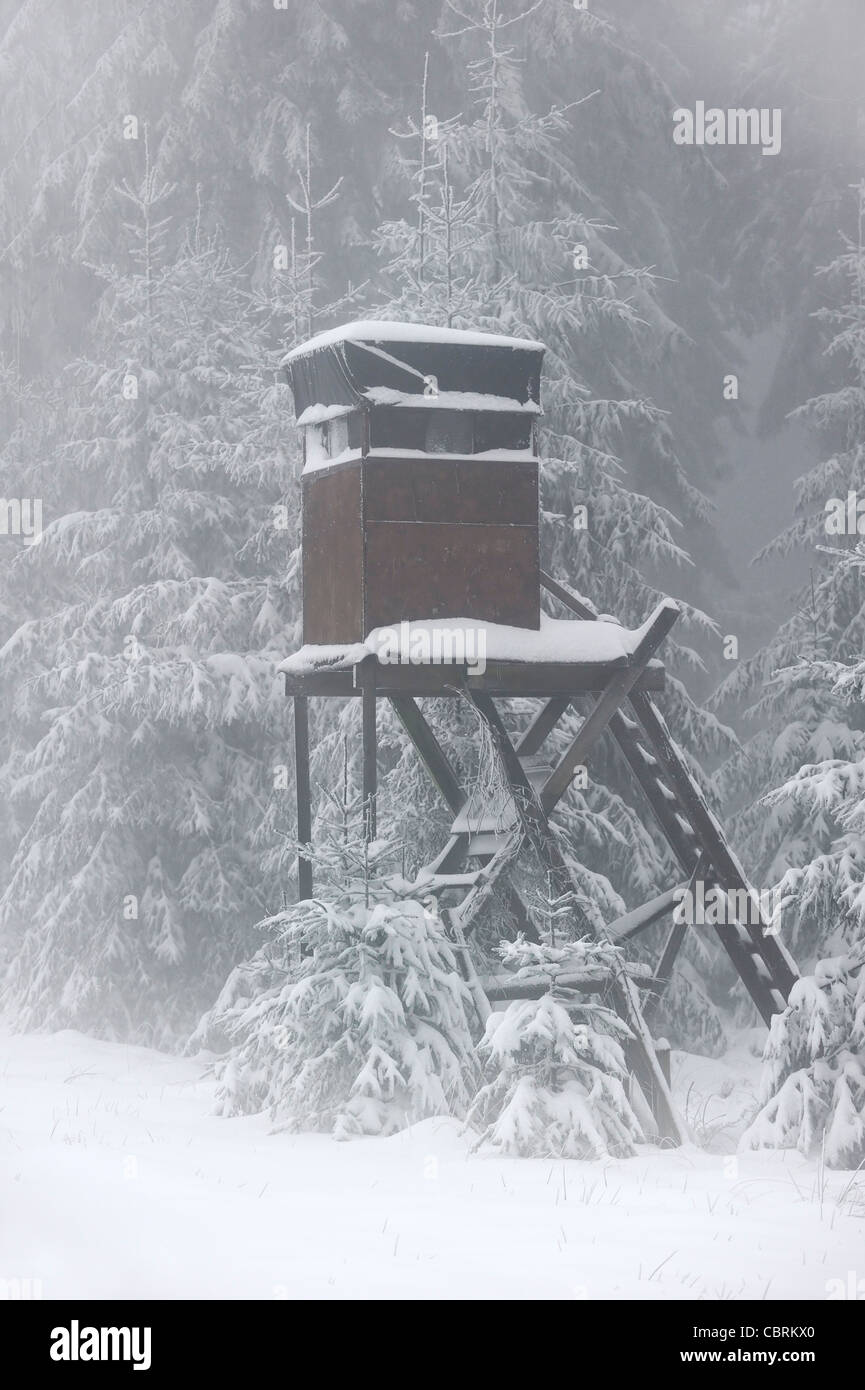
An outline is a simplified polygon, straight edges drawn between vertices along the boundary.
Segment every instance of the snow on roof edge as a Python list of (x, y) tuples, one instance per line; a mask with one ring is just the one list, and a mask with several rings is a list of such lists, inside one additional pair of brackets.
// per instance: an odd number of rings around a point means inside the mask
[(460, 330), (431, 325), (385, 320), (358, 320), (327, 330), (289, 351), (281, 360), (282, 367), (295, 360), (340, 342), (400, 342), (449, 343), (466, 346), (494, 346), (545, 352), (545, 345), (539, 341), (512, 337), (501, 334), (469, 330)]

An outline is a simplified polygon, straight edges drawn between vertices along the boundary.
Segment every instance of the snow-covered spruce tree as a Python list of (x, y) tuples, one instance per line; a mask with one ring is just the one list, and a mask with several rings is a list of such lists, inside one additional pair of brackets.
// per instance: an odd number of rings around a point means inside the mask
[[(761, 425), (767, 432), (782, 428), (790, 410), (808, 394), (831, 390), (838, 380), (814, 330), (814, 314), (833, 288), (802, 274), (802, 269), (826, 263), (835, 253), (838, 226), (855, 239), (856, 220), (848, 189), (860, 178), (865, 158), (865, 127), (861, 119), (861, 74), (865, 53), (865, 32), (858, 0), (834, 0), (831, 10), (822, 12), (807, 0), (738, 0), (702, 19), (708, 34), (720, 25), (737, 63), (729, 79), (730, 108), (778, 108), (783, 114), (783, 143), (780, 159), (764, 159), (759, 151), (717, 147), (711, 157), (725, 180), (726, 196), (717, 211), (715, 243), (719, 277), (729, 282), (731, 307), (746, 334), (775, 326), (780, 351), (769, 390), (761, 408)], [(789, 150), (796, 150), (796, 176), (789, 178), (783, 164)]]
[(547, 987), (538, 1000), (514, 1000), (506, 1009), (490, 1015), (479, 1051), (485, 1064), (485, 1080), (469, 1112), (469, 1123), (480, 1131), (477, 1146), (487, 1143), (503, 1152), (524, 1157), (597, 1158), (609, 1155), (630, 1156), (644, 1135), (626, 1094), (627, 1069), (621, 1045), (628, 1028), (594, 996), (577, 994), (558, 978), (576, 970), (619, 969), (617, 948), (606, 943), (583, 940), (560, 946), (518, 940), (501, 945), (501, 958), (519, 976), (546, 979)]
[(848, 954), (820, 961), (813, 975), (803, 978), (794, 987), (786, 1010), (774, 1018), (766, 1050), (761, 1110), (741, 1140), (742, 1148), (795, 1148), (810, 1158), (821, 1154), (830, 1168), (858, 1169), (865, 1161), (865, 955), (861, 943)]
[[(827, 351), (842, 358), (849, 371), (844, 387), (809, 401), (800, 413), (837, 452), (806, 475), (799, 486), (799, 524), (780, 541), (783, 545), (809, 540), (823, 553), (824, 567), (800, 612), (798, 661), (784, 666), (775, 678), (778, 692), (796, 719), (786, 740), (774, 740), (768, 773), (782, 765), (787, 779), (761, 799), (771, 814), (772, 868), (782, 869), (783, 923), (801, 959), (817, 963), (813, 973), (794, 986), (787, 1009), (774, 1020), (765, 1055), (762, 1109), (742, 1141), (747, 1147), (795, 1147), (806, 1154), (822, 1153), (830, 1167), (858, 1167), (865, 1159), (865, 795), (865, 663), (861, 659), (865, 589), (865, 548), (859, 540), (859, 495), (865, 480), (865, 186), (859, 188), (859, 230), (855, 242), (847, 239), (843, 255), (829, 268), (851, 287), (844, 308), (821, 315), (837, 330)], [(786, 656), (795, 628), (791, 622), (779, 635), (769, 652)]]
[(15, 732), (6, 773), (25, 827), (0, 907), (14, 949), (3, 997), (22, 1026), (73, 1026), (103, 1033), (172, 1042), (196, 1019), (240, 954), (251, 923), (280, 904), (284, 880), (262, 869), (255, 838), (274, 798), (285, 805), (276, 770), (284, 763), (285, 713), (275, 667), (294, 637), (297, 604), (292, 557), (298, 508), (286, 448), (289, 391), (270, 370), (272, 325), (260, 323), (227, 252), (194, 226), (185, 234), (170, 220), (173, 192), (155, 176), (144, 141), (144, 174), (116, 193), (116, 258), (97, 267), (104, 287), (87, 354), (74, 367), (75, 385), (45, 478), (45, 525), (40, 542), (16, 554), (11, 576), (19, 594), (39, 595), (3, 647), (0, 671)]
[(385, 840), (366, 843), (343, 803), (331, 796), (328, 803), (337, 814), (325, 843), (312, 852), (315, 872), (324, 882), (317, 898), (293, 905), (261, 924), (269, 941), (252, 961), (234, 971), (211, 1012), (202, 1021), (191, 1043), (229, 1048), (218, 1064), (220, 1108), (225, 1115), (268, 1111), (278, 1128), (325, 1130), (340, 1138), (389, 1134), (425, 1117), (440, 1115), (464, 1116), (477, 1084), (472, 1031), (477, 1025), (476, 1009), (439, 915), (412, 895), (411, 885), (397, 872), (386, 873), (400, 847)]
[[(855, 501), (865, 493), (865, 185), (860, 190), (860, 228), (856, 240), (845, 239), (844, 252), (821, 275), (833, 282), (840, 279), (847, 287), (843, 308), (822, 311), (819, 317), (834, 331), (826, 352), (843, 366), (845, 379), (840, 388), (810, 400), (794, 414), (812, 428), (827, 455), (797, 483), (797, 519), (769, 548), (782, 554), (807, 545), (815, 557), (811, 582), (799, 596), (797, 609), (763, 651), (740, 665), (716, 696), (750, 704), (750, 717), (763, 727), (718, 771), (717, 783), (737, 817), (738, 838), (756, 880), (766, 886), (782, 880), (792, 908), (783, 915), (786, 940), (804, 968), (839, 948), (838, 927), (846, 920), (841, 905), (859, 909), (848, 888), (857, 871), (858, 791), (865, 760), (861, 654), (865, 640), (865, 594)], [(851, 531), (850, 495), (854, 500)]]
[[(23, 380), (18, 354), (11, 361), (0, 361), (0, 523), (4, 529), (0, 542), (0, 648), (33, 612), (33, 597), (11, 581), (21, 551), (37, 542), (44, 519), (46, 480), (55, 439), (55, 423), (58, 405), (57, 392), (45, 383)], [(0, 892), (8, 879), (12, 858), (27, 823), (12, 793), (15, 784), (14, 757), (18, 730), (5, 705), (6, 715), (0, 723), (0, 803), (4, 807), (0, 822)], [(0, 941), (0, 958), (11, 943)]]

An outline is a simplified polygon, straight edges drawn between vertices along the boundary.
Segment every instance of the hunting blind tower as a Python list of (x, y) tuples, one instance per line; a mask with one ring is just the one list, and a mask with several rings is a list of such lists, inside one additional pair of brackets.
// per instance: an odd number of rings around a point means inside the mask
[[(572, 871), (550, 818), (601, 735), (611, 735), (681, 868), (680, 883), (604, 928), (604, 937), (621, 944), (667, 919), (671, 922), (655, 968), (621, 964), (602, 979), (577, 968), (560, 983), (607, 999), (629, 1026), (628, 1064), (663, 1140), (680, 1143), (685, 1132), (671, 1100), (666, 1054), (654, 1046), (648, 1026), (689, 928), (673, 911), (684, 887), (716, 888), (731, 906), (722, 924), (711, 926), (765, 1021), (785, 1006), (797, 968), (764, 919), (755, 894), (653, 700), (664, 687), (664, 669), (655, 654), (680, 613), (673, 600), (666, 600), (634, 631), (598, 617), (589, 603), (540, 568), (536, 421), (540, 413), (541, 343), (484, 333), (373, 320), (321, 333), (284, 359), (304, 444), (302, 488), (303, 648), (283, 663), (287, 693), (294, 701), (298, 841), (311, 842), (308, 697), (357, 697), (362, 701), (363, 793), (369, 837), (375, 835), (377, 700), (388, 699), (454, 819), (439, 855), (418, 874), (418, 890), (436, 896), (482, 1019), (505, 1000), (542, 994), (546, 980), (480, 973), (470, 943), (479, 914), (495, 886), (523, 933), (537, 940), (537, 926), (511, 875), (521, 847), (532, 847), (549, 877), (552, 893), (570, 898), (578, 934), (598, 934), (580, 908)], [(422, 698), (469, 699), (490, 736), (506, 798), (484, 808), (462, 784), (418, 704)], [(453, 632), (468, 626), (483, 634), (484, 663), (473, 664), (455, 644), (442, 653), (428, 643), (405, 650), (411, 635)], [(543, 755), (548, 738), (568, 710), (582, 719), (566, 751), (556, 759)], [(507, 701), (537, 701), (530, 725), (514, 735), (507, 717)], [(312, 896), (312, 865), (301, 853), (298, 864), (299, 898)], [(541, 590), (568, 615), (558, 620), (540, 611)]]

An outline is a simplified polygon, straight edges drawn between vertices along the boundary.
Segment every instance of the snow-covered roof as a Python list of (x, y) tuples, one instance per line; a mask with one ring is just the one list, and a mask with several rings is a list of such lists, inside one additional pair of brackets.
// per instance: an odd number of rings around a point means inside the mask
[[(545, 347), (539, 342), (490, 333), (449, 329), (427, 325), (366, 320), (348, 324), (319, 335), (289, 352), (282, 361), (293, 392), (296, 413), (303, 418), (306, 410), (340, 405), (358, 408), (369, 405), (368, 391), (384, 389), (397, 393), (397, 402), (411, 394), (426, 401), (442, 395), (474, 395), (519, 402), (527, 410), (530, 402), (539, 408), (541, 370)], [(464, 398), (462, 408), (471, 409)]]
[(386, 320), (361, 320), (336, 327), (321, 333), (290, 351), (281, 361), (285, 365), (319, 350), (343, 342), (406, 342), (498, 347), (538, 351), (543, 351), (544, 345), (538, 341), (485, 332), (452, 329), (438, 326)]

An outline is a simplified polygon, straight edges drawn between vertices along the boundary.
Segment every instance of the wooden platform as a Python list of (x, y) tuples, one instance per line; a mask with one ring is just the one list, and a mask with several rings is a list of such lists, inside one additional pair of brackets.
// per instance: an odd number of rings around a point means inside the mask
[[(404, 694), (419, 697), (456, 697), (460, 692), (472, 691), (496, 697), (538, 697), (602, 693), (619, 672), (629, 669), (631, 662), (624, 660), (606, 663), (541, 663), (489, 661), (482, 675), (466, 664), (387, 664), (372, 659), (377, 694), (382, 697)], [(352, 697), (362, 695), (362, 685), (356, 667), (334, 670), (319, 669), (302, 674), (284, 673), (286, 696)], [(641, 671), (634, 688), (646, 692), (659, 692), (665, 688), (665, 671), (662, 661), (652, 661)]]

